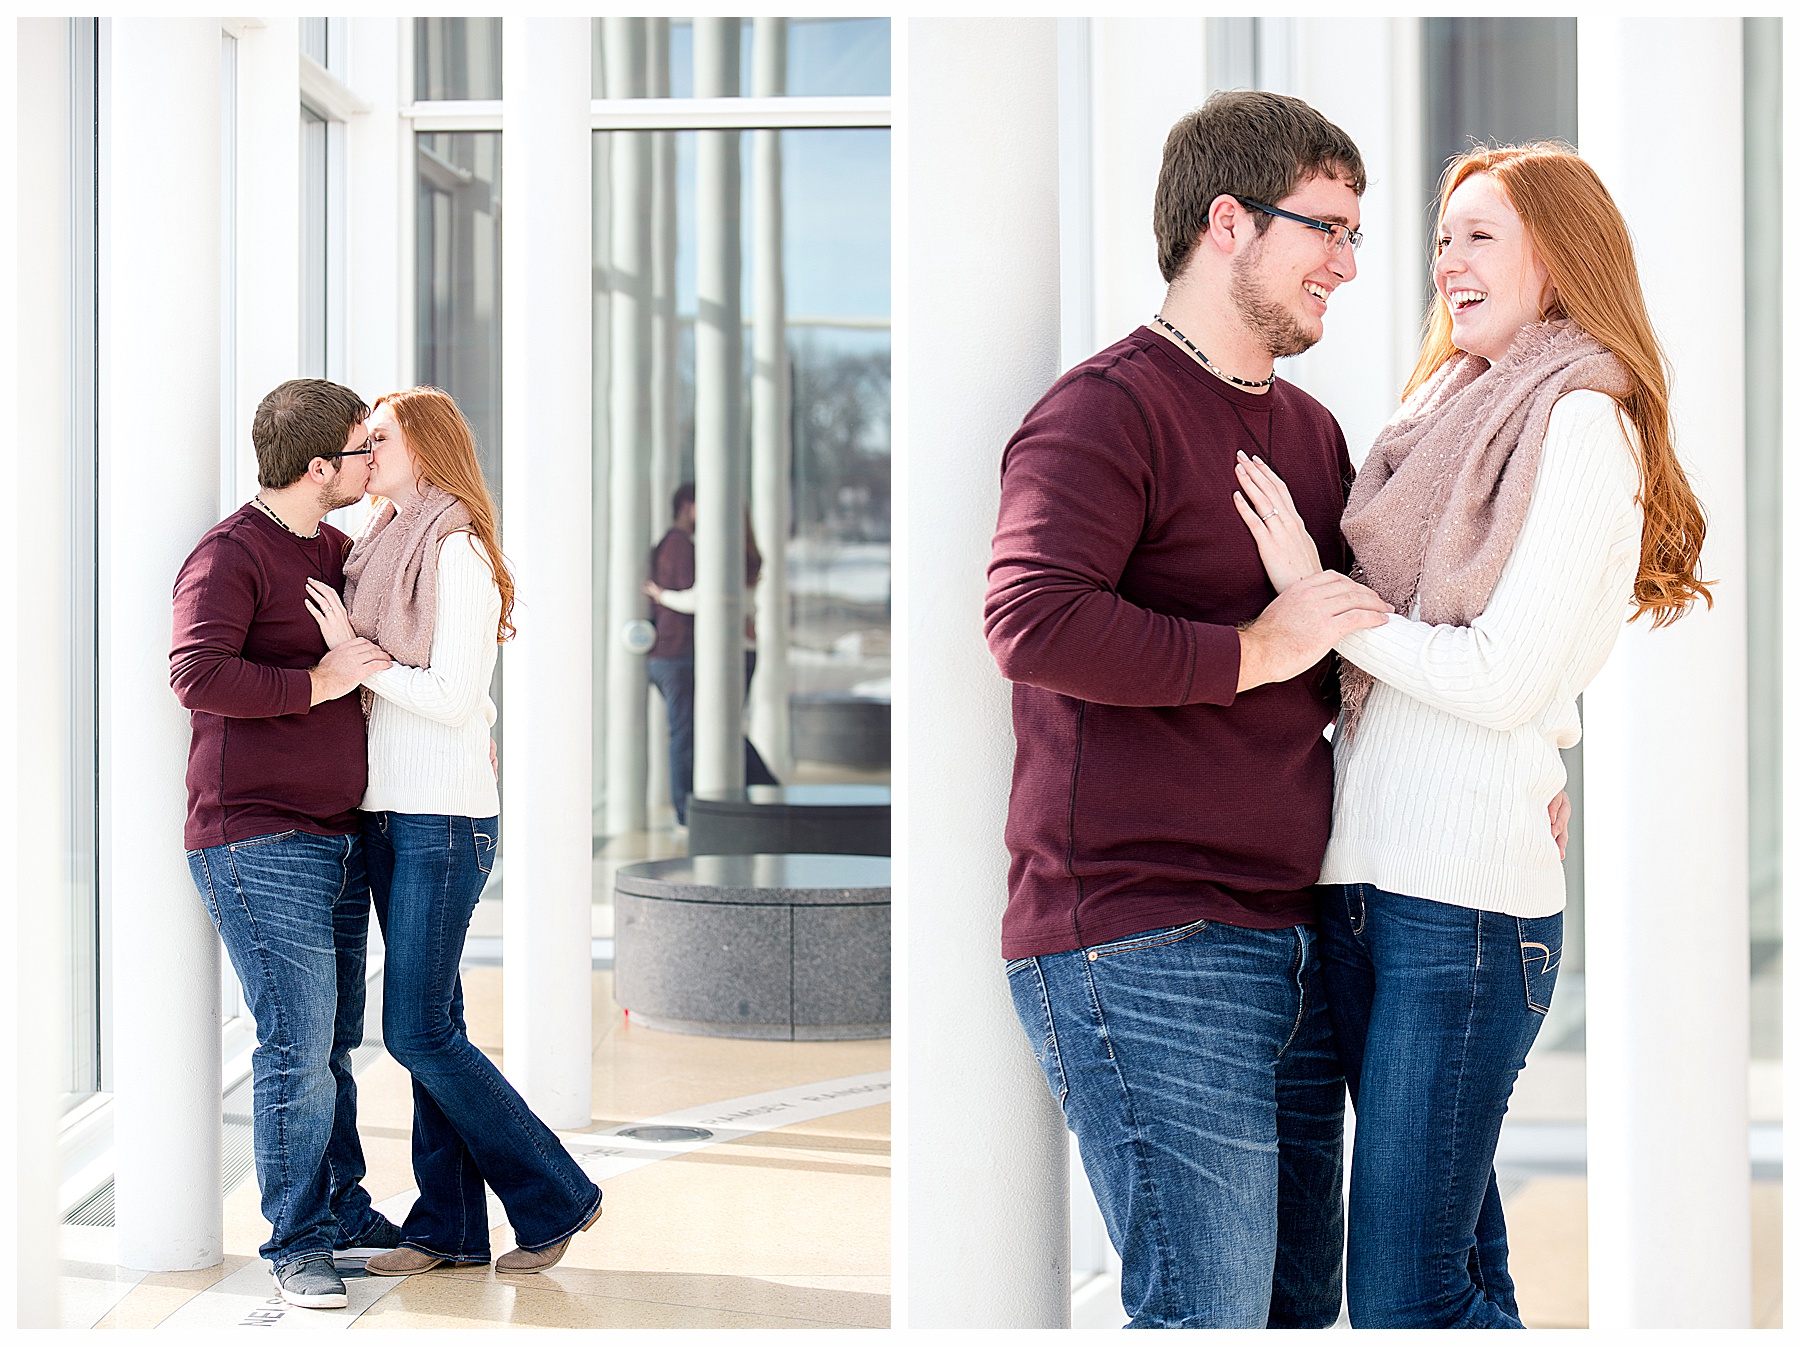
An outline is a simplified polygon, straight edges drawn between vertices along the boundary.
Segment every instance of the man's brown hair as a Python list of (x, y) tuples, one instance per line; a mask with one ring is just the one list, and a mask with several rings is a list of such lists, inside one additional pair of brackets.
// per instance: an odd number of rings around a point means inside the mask
[(301, 479), (314, 457), (336, 460), (354, 426), (367, 419), (371, 409), (349, 388), (321, 379), (295, 379), (282, 383), (263, 398), (253, 418), (252, 437), (258, 461), (258, 483), (266, 489), (281, 489)]
[[(1367, 185), (1366, 173), (1356, 146), (1343, 130), (1300, 99), (1268, 92), (1242, 89), (1214, 92), (1201, 107), (1177, 121), (1166, 139), (1154, 206), (1154, 225), (1160, 268), (1165, 281), (1173, 283), (1208, 224), (1210, 208), (1217, 196), (1248, 197), (1271, 206), (1277, 205), (1309, 177), (1322, 174), (1346, 180), (1360, 197)], [(1259, 236), (1270, 225), (1270, 217), (1253, 211)]]

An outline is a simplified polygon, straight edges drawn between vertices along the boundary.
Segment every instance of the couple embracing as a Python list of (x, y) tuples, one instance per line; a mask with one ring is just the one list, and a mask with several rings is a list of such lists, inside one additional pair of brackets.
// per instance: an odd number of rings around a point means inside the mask
[[(255, 1021), (253, 1138), (262, 1212), (272, 1229), (263, 1247), (284, 1302), (319, 1309), (348, 1305), (333, 1253), (364, 1248), (370, 1273), (402, 1275), (490, 1260), (486, 1186), (500, 1198), (520, 1246), (497, 1260), (497, 1270), (530, 1273), (551, 1265), (600, 1214), (601, 1192), (490, 1061), (467, 1038), (458, 966), (470, 919), (497, 854), (499, 802), (489, 734), (496, 711), (487, 693), (501, 641), (512, 635), (513, 586), (470, 429), (449, 395), (429, 387), (388, 395), (371, 410), (353, 390), (320, 379), (284, 382), (259, 405), (252, 425), (261, 491), (202, 537), (175, 582), (171, 683), (192, 721), (185, 844), (193, 879), (228, 952)], [(363, 1040), (367, 928), (371, 904), (384, 932), (383, 1045), (413, 1076), (412, 1159), (419, 1192), (401, 1226), (374, 1209), (366, 1191), (350, 1053)], [(368, 493), (380, 504), (354, 542), (323, 519)]]
[[(1122, 1295), (1133, 1326), (1330, 1327), (1346, 1294), (1352, 1326), (1519, 1328), (1493, 1156), (1510, 1092), (1549, 1005), (1562, 950), (1564, 777), (1558, 751), (1579, 741), (1576, 698), (1602, 666), (1627, 616), (1664, 624), (1709, 596), (1697, 570), (1705, 519), (1673, 453), (1664, 360), (1649, 322), (1625, 223), (1593, 169), (1562, 145), (1476, 148), (1447, 167), (1438, 203), (1431, 321), (1403, 402), (1356, 473), (1330, 412), (1274, 373), (1274, 361), (1318, 342), (1334, 290), (1355, 278), (1364, 167), (1350, 137), (1299, 99), (1234, 90), (1177, 123), (1166, 142), (1153, 219), (1167, 298), (1153, 322), (1067, 372), (1028, 415), (1006, 450), (986, 609), (988, 644), (1014, 688), (1015, 769), (1006, 840), (1012, 857), (1002, 947), (1013, 1002), (1051, 1091), (1064, 1111), (1122, 1264)], [(1357, 1115), (1346, 1221), (1342, 1148), (1345, 1085)]]

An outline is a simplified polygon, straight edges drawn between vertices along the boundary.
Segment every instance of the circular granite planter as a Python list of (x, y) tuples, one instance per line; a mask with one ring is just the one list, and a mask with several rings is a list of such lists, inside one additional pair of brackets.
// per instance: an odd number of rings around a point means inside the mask
[(653, 1028), (713, 1036), (810, 1041), (889, 1037), (890, 1024), (890, 862), (884, 857), (832, 854), (743, 854), (699, 856), (626, 865), (616, 872), (614, 998), (635, 1020)]
[(793, 754), (796, 759), (860, 767), (881, 767), (889, 765), (891, 754), (891, 703), (885, 699), (858, 696), (848, 692), (817, 692), (790, 696), (790, 720)]
[(891, 854), (891, 789), (885, 785), (824, 785), (752, 786), (744, 790), (696, 794), (688, 801), (689, 855), (816, 854), (886, 856)]

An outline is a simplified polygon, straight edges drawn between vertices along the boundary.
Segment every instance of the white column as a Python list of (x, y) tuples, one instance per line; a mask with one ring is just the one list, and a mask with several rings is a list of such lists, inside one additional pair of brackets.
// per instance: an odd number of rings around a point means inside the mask
[[(1632, 230), (1652, 319), (1672, 364), (1674, 442), (1709, 517), (1703, 565), (1718, 602), (1659, 632), (1634, 622), (1586, 695), (1588, 1124), (1590, 1321), (1594, 1327), (1745, 1327), (1750, 1324), (1748, 1120), (1745, 618), (1741, 32), (1739, 20), (1583, 20), (1578, 28), (1581, 149), (1611, 190)], [(1670, 184), (1705, 183), (1707, 245), (1697, 249), (1669, 224)]]
[(1012, 762), (1009, 693), (982, 640), (982, 605), (1003, 445), (1058, 372), (1057, 45), (1055, 20), (914, 21), (898, 32), (910, 118), (896, 129), (905, 208), (895, 260), (907, 351), (896, 402), (896, 440), (912, 447), (896, 460), (897, 533), (909, 539), (896, 624), (906, 634), (899, 700), (903, 710), (897, 793), (897, 887), (909, 895), (902, 936), (908, 955), (910, 1291), (906, 1321), (916, 1327), (1068, 1326), (1070, 1309), (1067, 1133), (1013, 1012), (998, 953), (1008, 860), (1002, 840)]
[(104, 606), (109, 615), (103, 647), (104, 882), (111, 892), (113, 1078), (115, 1082), (115, 1216), (120, 1264), (147, 1270), (186, 1270), (215, 1265), (222, 1255), (219, 944), (182, 855), (189, 723), (168, 686), (169, 596), (183, 559), (217, 517), (219, 381), (220, 28), (216, 20), (116, 19), (112, 21), (102, 294), (109, 299), (101, 472)]
[[(14, 1032), (0, 1042), (0, 1066), (13, 1092), (10, 1113), (14, 1142), (0, 1195), (12, 1218), (0, 1294), (16, 1306), (18, 1327), (57, 1326), (57, 1104), (67, 1055), (69, 836), (71, 641), (73, 624), (81, 618), (69, 588), (72, 446), (69, 441), (71, 235), (70, 20), (26, 19), (0, 26), (0, 255), (7, 257), (0, 308), (16, 316), (6, 337), (18, 345), (0, 364), (0, 398), (14, 411), (17, 442), (38, 450), (18, 455), (4, 523), (16, 574), (36, 573), (36, 584), (9, 586), (0, 615), (8, 636), (7, 656), (0, 668), (0, 750), (9, 764), (0, 793), (11, 891), (35, 898), (13, 901), (9, 931)], [(31, 135), (20, 136), (20, 108), (34, 111)]]
[[(696, 503), (695, 738), (694, 787), (696, 794), (744, 786), (742, 646), (745, 476), (743, 433), (739, 131), (696, 132), (697, 315), (695, 342), (696, 416)], [(740, 21), (736, 17), (694, 19), (694, 90), (697, 97), (730, 97), (739, 93)]]
[[(676, 314), (677, 211), (675, 177), (675, 132), (652, 132), (652, 262), (653, 282), (651, 380), (650, 516), (648, 537), (659, 540), (672, 521), (669, 503), (679, 480), (677, 373), (679, 323)], [(649, 820), (673, 817), (670, 795), (666, 709), (658, 692), (647, 696), (647, 799)], [(669, 19), (647, 19), (648, 94), (652, 97), (669, 97)]]
[(368, 400), (410, 385), (410, 332), (416, 320), (407, 271), (413, 255), (412, 205), (418, 189), (414, 174), (397, 172), (397, 165), (413, 162), (412, 129), (397, 113), (402, 98), (401, 65), (412, 59), (411, 21), (388, 18), (349, 18), (349, 84), (370, 111), (351, 118), (345, 129), (346, 180), (348, 201), (346, 276), (348, 320), (346, 324), (347, 383)]
[(506, 488), (505, 540), (519, 588), (518, 639), (507, 646), (504, 691), (507, 740), (504, 1018), (506, 1074), (544, 1120), (554, 1127), (585, 1127), (591, 1116), (591, 586), (591, 191), (589, 19), (507, 19), (504, 32), (506, 230), (503, 245), (503, 459)]
[[(757, 591), (757, 669), (750, 693), (750, 733), (776, 778), (786, 780), (792, 766), (788, 698), (788, 648), (789, 602), (787, 571), (791, 447), (789, 366), (785, 314), (781, 131), (763, 130), (753, 133), (754, 348), (752, 398), (752, 498), (754, 529), (763, 559)], [(786, 91), (787, 19), (760, 18), (755, 21), (753, 48), (753, 95), (760, 97), (779, 95)]]
[(238, 40), (236, 174), (236, 416), (227, 431), (235, 448), (236, 481), (222, 483), (223, 494), (233, 510), (257, 492), (257, 468), (250, 426), (256, 406), (271, 389), (299, 374), (300, 290), (300, 135), (298, 19), (268, 18), (258, 27), (246, 27)]
[[(608, 584), (606, 832), (610, 835), (644, 830), (647, 819), (647, 674), (645, 653), (629, 650), (620, 637), (627, 622), (644, 617), (648, 605), (641, 589), (648, 572), (650, 510), (648, 475), (650, 449), (651, 277), (651, 143), (646, 132), (611, 132), (611, 234), (610, 519)], [(606, 18), (605, 25), (607, 96), (640, 97), (645, 95), (646, 21), (640, 18)]]

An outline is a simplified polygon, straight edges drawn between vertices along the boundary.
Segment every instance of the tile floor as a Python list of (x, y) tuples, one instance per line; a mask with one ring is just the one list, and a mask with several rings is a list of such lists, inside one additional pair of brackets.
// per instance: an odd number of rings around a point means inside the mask
[[(358, 1281), (351, 1287), (355, 1328), (545, 1327), (884, 1327), (890, 1320), (889, 1243), (890, 1109), (882, 1103), (763, 1131), (667, 1158), (605, 1180), (605, 1216), (549, 1273), (506, 1277), (487, 1267), (380, 1283), (381, 1296), (356, 1313)], [(609, 971), (594, 972), (594, 1130), (747, 1095), (887, 1070), (889, 1042), (793, 1043), (737, 1041), (658, 1032), (629, 1022), (611, 1000)], [(200, 1296), (251, 1265), (266, 1231), (253, 1179), (225, 1200), (225, 1262), (206, 1271), (138, 1276), (112, 1266), (110, 1229), (65, 1229), (64, 1323), (142, 1329), (167, 1324)], [(360, 1126), (369, 1167), (366, 1185), (377, 1202), (411, 1189), (409, 1081), (396, 1062), (382, 1054), (359, 1074)], [(501, 969), (476, 966), (463, 972), (472, 1040), (499, 1062), (503, 1033)], [(681, 851), (665, 836), (625, 838), (596, 858), (596, 895), (610, 891), (611, 869), (623, 860)], [(484, 902), (475, 929), (500, 933), (498, 903)], [(596, 905), (595, 935), (610, 935), (610, 906)], [(496, 1253), (513, 1246), (509, 1229), (494, 1230)], [(329, 1311), (293, 1311), (310, 1319)]]

